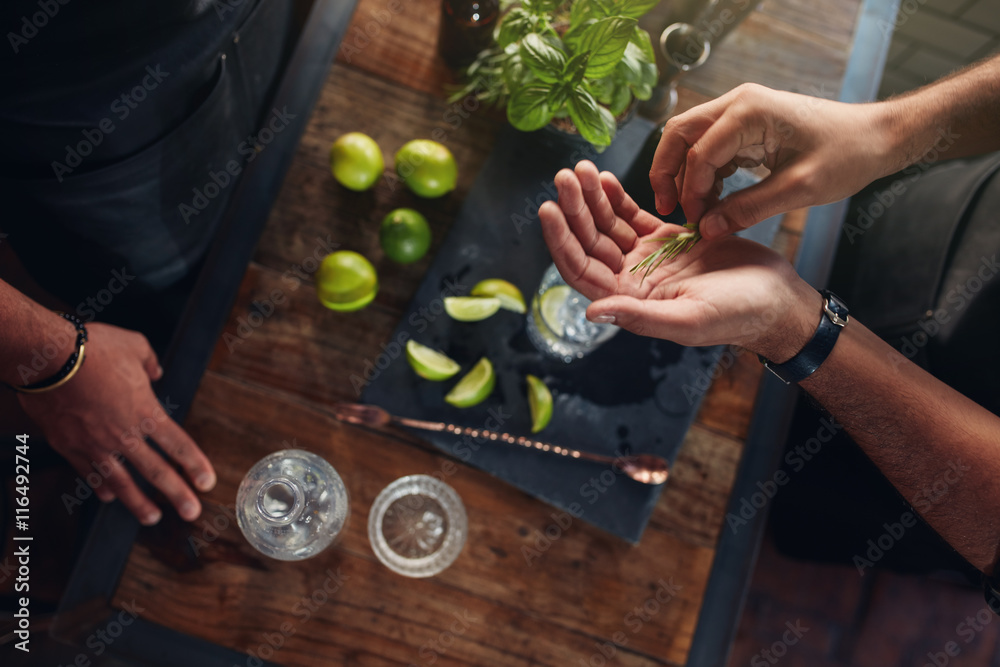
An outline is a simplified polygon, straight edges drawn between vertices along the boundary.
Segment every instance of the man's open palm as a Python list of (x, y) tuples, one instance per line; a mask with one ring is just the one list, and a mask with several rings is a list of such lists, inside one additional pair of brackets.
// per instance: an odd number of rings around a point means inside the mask
[(638, 207), (610, 172), (599, 173), (593, 164), (584, 160), (572, 171), (564, 168), (555, 178), (560, 201), (546, 203), (540, 210), (543, 234), (557, 267), (567, 283), (595, 302), (586, 311), (592, 321), (610, 321), (637, 334), (669, 339), (686, 345), (739, 344), (763, 353), (775, 354), (789, 336), (812, 334), (808, 324), (790, 321), (795, 305), (810, 299), (819, 304), (819, 295), (802, 282), (783, 258), (761, 245), (731, 236), (713, 242), (701, 241), (689, 252), (666, 261), (648, 275), (641, 269), (633, 274), (630, 270), (660, 246), (653, 240), (688, 230), (665, 222)]

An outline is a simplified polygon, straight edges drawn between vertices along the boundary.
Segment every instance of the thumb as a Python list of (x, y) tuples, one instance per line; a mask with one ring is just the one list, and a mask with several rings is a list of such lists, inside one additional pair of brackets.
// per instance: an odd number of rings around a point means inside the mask
[(140, 334), (141, 341), (139, 353), (142, 359), (142, 366), (152, 382), (158, 380), (163, 376), (163, 370), (158, 361), (156, 354), (145, 337)]
[(774, 173), (757, 184), (734, 193), (728, 196), (706, 211), (699, 222), (699, 232), (707, 239), (713, 239), (742, 230), (772, 216), (812, 203), (804, 188), (795, 186), (802, 181), (788, 171)]
[(592, 321), (612, 323), (637, 335), (666, 339), (685, 344), (692, 327), (693, 319), (689, 303), (675, 300), (645, 300), (623, 295), (616, 295), (594, 301), (587, 309), (587, 318)]

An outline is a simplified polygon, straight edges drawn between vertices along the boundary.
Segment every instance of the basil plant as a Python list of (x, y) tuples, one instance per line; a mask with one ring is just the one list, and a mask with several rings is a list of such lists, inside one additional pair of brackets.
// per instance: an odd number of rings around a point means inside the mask
[(521, 0), (501, 17), (495, 31), (496, 45), (480, 53), (466, 71), (468, 82), (452, 99), (473, 95), (486, 102), (505, 104), (510, 123), (521, 131), (535, 131), (556, 120), (568, 118), (582, 137), (600, 151), (609, 146), (616, 132), (617, 118), (625, 113), (636, 99), (647, 100), (658, 80), (655, 56), (648, 33), (638, 26), (637, 19), (656, 6), (658, 0)]

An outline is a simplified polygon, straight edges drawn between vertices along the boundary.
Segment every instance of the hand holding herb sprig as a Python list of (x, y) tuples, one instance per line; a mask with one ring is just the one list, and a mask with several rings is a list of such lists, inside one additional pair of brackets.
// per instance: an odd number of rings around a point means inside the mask
[[(635, 333), (667, 339), (686, 345), (737, 344), (772, 358), (789, 358), (783, 352), (809, 339), (815, 327), (815, 309), (819, 307), (819, 294), (797, 276), (790, 264), (776, 253), (759, 244), (732, 236), (706, 243), (696, 241), (695, 230), (672, 225), (639, 208), (611, 173), (600, 173), (592, 163), (583, 160), (573, 171), (561, 170), (555, 180), (559, 194), (558, 203), (546, 202), (539, 211), (544, 237), (560, 273), (569, 284), (593, 301), (586, 313), (591, 321), (613, 323)], [(650, 242), (675, 244), (647, 263), (648, 273), (630, 270), (650, 256)], [(759, 322), (764, 312), (775, 325), (764, 328), (745, 326), (749, 322)]]
[(661, 242), (660, 247), (630, 269), (630, 273), (634, 274), (638, 271), (644, 269), (643, 280), (666, 260), (671, 259), (682, 253), (688, 253), (701, 238), (701, 234), (694, 223), (687, 222), (683, 226), (690, 231), (677, 233), (666, 237), (649, 238), (646, 243)]

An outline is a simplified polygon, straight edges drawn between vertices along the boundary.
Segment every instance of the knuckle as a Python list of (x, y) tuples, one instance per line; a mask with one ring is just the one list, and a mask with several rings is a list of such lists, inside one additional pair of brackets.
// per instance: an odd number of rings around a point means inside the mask
[(763, 86), (752, 82), (745, 82), (738, 86), (734, 90), (734, 96), (737, 101), (744, 102), (751, 100), (760, 95), (764, 88)]
[(664, 124), (663, 135), (667, 135), (669, 133), (680, 132), (684, 125), (684, 114), (682, 114), (673, 116)]
[(801, 165), (789, 170), (786, 175), (786, 187), (788, 192), (802, 192), (811, 193), (815, 191), (819, 181), (818, 174), (815, 170), (804, 165)]
[(763, 214), (761, 207), (753, 201), (745, 200), (736, 200), (730, 203), (730, 212), (725, 217), (736, 222), (739, 226), (744, 228), (749, 226), (759, 219)]
[(149, 465), (143, 472), (144, 477), (152, 484), (158, 487), (159, 485), (164, 479), (166, 471), (162, 466), (156, 465)]

